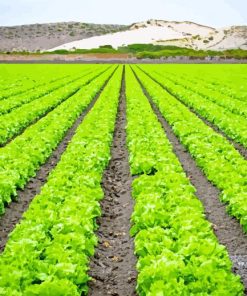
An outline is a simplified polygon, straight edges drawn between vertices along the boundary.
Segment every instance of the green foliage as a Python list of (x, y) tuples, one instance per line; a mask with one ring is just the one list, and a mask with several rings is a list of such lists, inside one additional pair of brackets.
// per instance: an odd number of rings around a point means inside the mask
[(187, 48), (176, 48), (172, 49), (167, 49), (159, 51), (153, 52), (146, 51), (137, 53), (136, 57), (141, 59), (144, 58), (158, 59), (162, 57), (168, 57), (183, 56), (199, 58), (204, 58), (210, 56), (223, 56), (223, 54), (222, 52), (212, 51), (196, 50)]
[(0, 110), (0, 115), (1, 115), (5, 114), (18, 107), (22, 105), (30, 102), (41, 97), (50, 93), (55, 90), (65, 86), (66, 85), (74, 81), (80, 77), (69, 77), (69, 75), (64, 75), (60, 77), (59, 76), (55, 78), (50, 81), (46, 81), (45, 83), (40, 83), (33, 88), (25, 90), (25, 88), (19, 90), (21, 91), (14, 95), (12, 95), (8, 91), (4, 94), (8, 97), (3, 97), (4, 95), (2, 92), (2, 96), (3, 100), (1, 101)]
[[(16, 109), (9, 113), (3, 115), (0, 119), (0, 145), (4, 144), (10, 139), (14, 136), (19, 134), (22, 130), (34, 121), (38, 119), (44, 115), (48, 112), (52, 110), (64, 101), (65, 101), (80, 89), (84, 85), (91, 81), (95, 76), (90, 70), (88, 74), (87, 71), (85, 77), (82, 75), (68, 80), (58, 88), (46, 94), (47, 90), (45, 90), (43, 96), (41, 91), (41, 96), (39, 100), (35, 100), (40, 94), (39, 92), (33, 95), (32, 91), (29, 95), (30, 97), (30, 103), (26, 104), (23, 104), (20, 108)], [(5, 107), (8, 108), (8, 106)], [(29, 111), (32, 110), (32, 112)]]
[(83, 75), (84, 70), (87, 71), (89, 70), (89, 66), (83, 65), (80, 66), (76, 65), (62, 65), (32, 64), (2, 64), (0, 67), (0, 91), (1, 89), (0, 96), (1, 103), (4, 103), (3, 99), (8, 99), (12, 96), (16, 96), (12, 99), (17, 100), (18, 96), (21, 95), (26, 94), (34, 91), (38, 91), (39, 87), (43, 87), (51, 82), (55, 81), (57, 79), (67, 76), (75, 77)]
[[(51, 52), (44, 51), (40, 53), (38, 52), (34, 53), (38, 55), (55, 54), (79, 54), (102, 53), (127, 53), (135, 55), (137, 58), (142, 59), (148, 58), (152, 59), (156, 59), (179, 56), (185, 56), (193, 58), (200, 58), (202, 59), (209, 56), (212, 57), (233, 58), (240, 59), (247, 59), (247, 50), (239, 49), (235, 49), (222, 51), (206, 50), (196, 50), (191, 48), (181, 47), (170, 45), (164, 45), (142, 44), (131, 44), (126, 46), (122, 46), (115, 49), (110, 45), (105, 45), (98, 48), (86, 49), (82, 49), (64, 50), (66, 49), (55, 50)], [(31, 52), (23, 51), (21, 52), (8, 52), (8, 54), (16, 54), (27, 55)], [(214, 37), (209, 37), (209, 40), (204, 40), (204, 43), (208, 43)]]
[(118, 51), (113, 48), (109, 45), (104, 45), (106, 46), (100, 46), (99, 48), (87, 49), (81, 49), (67, 50), (63, 49), (59, 50), (55, 50), (51, 52), (44, 52), (41, 54), (80, 54), (97, 53), (118, 53)]
[(165, 46), (161, 45), (145, 44), (132, 44), (126, 46), (120, 47), (117, 49), (121, 52), (133, 53), (148, 52), (155, 52), (163, 50), (176, 50), (180, 49), (179, 47), (175, 46)]
[(60, 50), (55, 50), (51, 52), (44, 52), (41, 54), (67, 54), (71, 52), (65, 49), (58, 49)]
[[(225, 138), (208, 126), (194, 114), (182, 103), (156, 83), (139, 69), (135, 68), (142, 82), (165, 118), (169, 123), (181, 142), (190, 153), (209, 180), (221, 190), (220, 200), (228, 203), (227, 209), (229, 213), (237, 218), (245, 231), (247, 231), (247, 221), (246, 194), (247, 190), (246, 175), (247, 168), (245, 160)], [(227, 124), (231, 124), (225, 118), (231, 115), (221, 109), (220, 113), (214, 113), (212, 108), (210, 109), (213, 114), (211, 120), (219, 124), (227, 130)], [(198, 96), (186, 91), (180, 92), (181, 87), (172, 84), (173, 93), (179, 96), (184, 102), (186, 97), (186, 104), (189, 104)], [(246, 119), (241, 118), (243, 120), (238, 122), (239, 128), (235, 130), (235, 139), (246, 139)], [(152, 70), (152, 66), (142, 66), (142, 68), (149, 73), (152, 77), (165, 86), (170, 84), (166, 80), (165, 75), (158, 75)], [(206, 106), (212, 104), (207, 100), (200, 99), (200, 101), (196, 101), (198, 105), (197, 110), (202, 110), (203, 117), (208, 113)], [(215, 103), (214, 107), (217, 112), (218, 107)], [(219, 123), (221, 117), (221, 124)]]
[(120, 46), (119, 50), (125, 52), (130, 52), (135, 53), (137, 58), (142, 59), (148, 58), (153, 59), (159, 59), (162, 57), (168, 58), (166, 57), (185, 56), (195, 58), (204, 58), (209, 56), (212, 57), (216, 57), (214, 56), (227, 58), (246, 59), (247, 57), (247, 50), (238, 49), (222, 51), (204, 50), (196, 50), (189, 48), (173, 46), (165, 46), (148, 44), (144, 45), (140, 44), (141, 45), (131, 45), (121, 48)]
[(246, 132), (247, 116), (247, 102), (236, 100), (213, 89), (208, 89), (208, 85), (197, 81), (197, 80), (190, 81), (172, 73), (164, 76), (164, 71), (158, 73), (162, 78), (162, 84), (172, 93), (188, 106), (194, 110), (205, 119), (214, 124), (228, 136), (232, 139), (241, 144), (247, 149), (247, 136)]
[(228, 58), (234, 58), (232, 57), (239, 59), (247, 59), (247, 50), (237, 49), (233, 49), (231, 50), (227, 50), (223, 52), (224, 56)]
[[(89, 257), (94, 254), (94, 248), (97, 243), (97, 239), (94, 233), (97, 227), (95, 220), (101, 213), (99, 201), (104, 197), (101, 187), (102, 174), (110, 159), (110, 151), (118, 105), (119, 94), (121, 82), (122, 68), (120, 67), (115, 73), (91, 111), (79, 127), (58, 164), (50, 174), (47, 182), (43, 187), (40, 194), (35, 197), (20, 223), (11, 234), (5, 249), (0, 258), (0, 295), (18, 295), (33, 296), (86, 295), (88, 290), (87, 283), (90, 278), (87, 273), (88, 269)], [(91, 99), (96, 85), (91, 85), (87, 92), (92, 92), (89, 96)], [(83, 101), (85, 94), (81, 93), (77, 100)]]
[(108, 49), (112, 49), (114, 48), (110, 45), (105, 45), (98, 47), (100, 48), (104, 49), (102, 48)]
[[(112, 48), (108, 47), (101, 46), (103, 47), (88, 50), (84, 51), (84, 53), (118, 53), (118, 51)], [(84, 50), (75, 50), (75, 53), (83, 53), (83, 51)]]
[[(137, 268), (138, 272), (137, 289), (139, 295), (181, 295), (243, 295), (243, 287), (238, 276), (234, 275), (231, 270), (231, 262), (224, 246), (219, 244), (210, 224), (205, 218), (202, 205), (195, 195), (195, 188), (191, 185), (174, 153), (170, 144), (159, 122), (129, 67), (126, 71), (127, 124), (127, 135), (131, 173), (141, 175), (132, 182), (132, 195), (135, 200), (135, 205), (131, 220), (133, 225), (130, 233), (135, 236), (135, 252), (138, 257)], [(160, 90), (156, 92), (150, 91), (155, 103), (160, 102), (167, 106), (167, 101)], [(155, 89), (155, 84), (138, 70), (138, 77), (144, 82), (145, 86), (149, 85), (148, 91)], [(178, 109), (174, 106), (172, 114), (176, 115)], [(187, 124), (182, 124), (187, 129)]]
[[(69, 93), (67, 100), (56, 108), (46, 116), (33, 125), (26, 129), (24, 133), (17, 137), (8, 145), (1, 149), (0, 172), (0, 195), (1, 215), (4, 211), (4, 205), (10, 202), (15, 197), (17, 188), (23, 188), (29, 179), (34, 176), (40, 165), (44, 163), (59, 143), (63, 138), (66, 132), (72, 125), (78, 116), (88, 105), (110, 75), (114, 69), (112, 68), (100, 75), (108, 66), (94, 66), (95, 70), (94, 73), (79, 79), (76, 83), (76, 90), (80, 90), (72, 95), (70, 87), (68, 87)], [(25, 122), (25, 125), (30, 117), (36, 115), (34, 106), (30, 111), (29, 103), (21, 107), (24, 111), (19, 110), (11, 112), (8, 117), (9, 121), (3, 121), (5, 129), (8, 124), (13, 128), (13, 124), (19, 131)], [(66, 89), (63, 88), (57, 92), (57, 91), (48, 96), (48, 102), (51, 103), (53, 98), (60, 99), (62, 94), (66, 94)], [(37, 100), (37, 105), (40, 109), (45, 106), (44, 102)], [(21, 115), (20, 117), (11, 115), (12, 113)], [(28, 110), (28, 115), (25, 115), (25, 110)], [(7, 115), (0, 117), (6, 119)], [(7, 132), (3, 127), (3, 132)]]
[[(232, 265), (225, 247), (219, 244), (210, 224), (205, 217), (203, 206), (195, 194), (196, 190), (191, 184), (174, 152), (158, 120), (131, 69), (126, 66), (127, 140), (131, 173), (135, 176), (132, 186), (132, 195), (135, 200), (132, 222), (131, 233), (135, 238), (135, 253), (138, 259), (137, 266), (138, 275), (137, 291), (140, 296), (167, 295), (243, 295), (243, 285), (231, 269)], [(88, 273), (89, 257), (93, 255), (97, 240), (95, 233), (97, 228), (96, 219), (101, 214), (100, 201), (103, 197), (101, 185), (102, 175), (108, 164), (117, 111), (121, 81), (122, 67), (118, 68), (94, 106), (82, 122), (54, 170), (50, 174), (40, 193), (34, 199), (20, 222), (11, 234), (5, 249), (0, 258), (0, 295), (27, 296), (87, 295), (88, 290), (87, 283), (90, 279)], [(215, 124), (229, 136), (245, 145), (247, 136), (245, 132), (247, 89), (246, 84), (245, 65), (195, 65), (142, 65), (132, 67), (155, 103), (183, 145), (190, 153), (209, 180), (221, 190), (220, 198), (227, 203), (229, 213), (237, 218), (247, 232), (246, 183), (246, 162), (227, 140), (203, 123), (188, 107), (192, 108), (203, 117)], [(27, 66), (7, 66), (8, 71), (13, 71), (11, 78), (6, 78), (5, 65), (0, 69), (1, 117), (16, 111), (16, 118), (10, 116), (12, 125), (7, 125), (9, 131), (18, 122), (23, 125), (23, 118), (31, 120), (30, 114), (46, 106), (42, 97), (49, 98), (50, 104), (68, 95), (57, 107), (36, 123), (29, 127), (1, 150), (0, 171), (0, 212), (4, 213), (4, 208), (15, 196), (17, 188), (22, 188), (51, 154), (73, 123), (92, 100), (116, 68), (111, 66), (82, 66), (78, 66), (67, 72), (64, 64), (59, 75), (52, 71), (49, 75), (32, 65), (29, 71)], [(20, 77), (24, 70), (28, 69), (25, 77)], [(111, 50), (110, 45), (101, 49)], [(38, 86), (31, 80), (39, 80)], [(169, 91), (164, 90), (154, 79)], [(41, 72), (46, 78), (39, 78)], [(2, 121), (1, 126), (8, 124)]]

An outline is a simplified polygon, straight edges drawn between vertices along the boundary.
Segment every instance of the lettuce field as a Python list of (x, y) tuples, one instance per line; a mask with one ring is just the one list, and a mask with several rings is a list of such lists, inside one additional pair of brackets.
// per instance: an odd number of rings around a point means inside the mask
[(109, 65), (37, 65), (0, 65), (0, 295), (19, 296), (139, 295), (143, 296), (194, 295), (207, 296), (247, 295), (247, 80), (247, 65)]

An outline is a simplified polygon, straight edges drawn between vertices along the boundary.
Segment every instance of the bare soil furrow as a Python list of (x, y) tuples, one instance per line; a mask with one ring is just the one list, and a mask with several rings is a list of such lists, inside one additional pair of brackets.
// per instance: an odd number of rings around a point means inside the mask
[(131, 197), (131, 188), (132, 178), (129, 171), (128, 154), (126, 146), (126, 135), (125, 131), (126, 121), (126, 104), (124, 91), (125, 87), (124, 77), (123, 75), (122, 87), (116, 124), (111, 152), (112, 156), (108, 167), (104, 174), (102, 184), (105, 195), (104, 199), (101, 204), (102, 214), (98, 221), (99, 227), (98, 232), (99, 244), (96, 250), (95, 255), (90, 264), (90, 276), (94, 279), (89, 283), (89, 296), (109, 295), (130, 296), (135, 295), (136, 277), (135, 264), (136, 266), (136, 260), (134, 253), (133, 239), (129, 236), (130, 224), (130, 219), (133, 209), (133, 201)]
[(233, 263), (233, 271), (241, 276), (243, 282), (246, 288), (247, 286), (247, 237), (243, 232), (239, 223), (236, 219), (229, 216), (226, 211), (226, 206), (220, 202), (219, 197), (220, 191), (208, 181), (206, 177), (201, 170), (197, 167), (195, 162), (191, 156), (186, 150), (175, 135), (167, 121), (166, 121), (137, 77), (138, 80), (142, 87), (144, 93), (147, 97), (165, 132), (169, 140), (173, 147), (173, 150), (181, 163), (186, 174), (195, 188), (197, 197), (200, 199), (204, 206), (206, 217), (212, 224), (215, 233), (218, 238), (219, 242), (225, 246)]
[(41, 166), (35, 177), (31, 178), (29, 182), (25, 186), (24, 190), (18, 190), (17, 195), (17, 201), (14, 201), (8, 205), (5, 210), (6, 210), (5, 214), (0, 218), (0, 252), (2, 252), (8, 239), (9, 233), (13, 230), (15, 226), (20, 220), (23, 214), (27, 209), (30, 203), (35, 196), (40, 193), (41, 188), (46, 182), (47, 178), (49, 174), (59, 161), (68, 144), (75, 133), (77, 128), (83, 120), (87, 113), (91, 110), (98, 98), (113, 74), (109, 78), (105, 83), (99, 92), (92, 101), (89, 105), (87, 109), (79, 116), (71, 128), (67, 132), (65, 136), (45, 164)]

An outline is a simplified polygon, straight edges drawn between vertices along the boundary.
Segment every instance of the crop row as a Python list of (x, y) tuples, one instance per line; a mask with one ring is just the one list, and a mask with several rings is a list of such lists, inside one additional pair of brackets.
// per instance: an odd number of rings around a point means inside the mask
[(207, 71), (205, 72), (203, 67), (200, 75), (194, 75), (195, 77), (205, 81), (207, 85), (208, 84), (212, 84), (218, 89), (226, 94), (231, 96), (241, 101), (246, 101), (247, 97), (246, 93), (247, 91), (246, 80), (247, 78), (246, 65), (243, 64), (238, 66), (234, 65), (228, 65), (214, 66), (213, 68), (209, 66)]
[(99, 201), (103, 198), (103, 192), (101, 188), (101, 181), (103, 172), (107, 165), (110, 158), (110, 151), (118, 105), (122, 71), (120, 67), (115, 73), (92, 109), (79, 127), (57, 166), (50, 175), (46, 184), (39, 195), (35, 197), (21, 222), (12, 233), (5, 249), (0, 258), (0, 273), (1, 293), (5, 295), (22, 295), (26, 296), (43, 295), (54, 295), (58, 296), (67, 295), (84, 295), (87, 290), (87, 282), (90, 278), (87, 274), (89, 256), (93, 255), (97, 239), (94, 233), (96, 226), (95, 218), (101, 214)]
[[(246, 82), (247, 76), (246, 74), (240, 75), (245, 72), (244, 68), (238, 70), (238, 72), (236, 76), (232, 76), (231, 70), (227, 69), (222, 73), (220, 74), (222, 75), (217, 74), (213, 76), (209, 74), (208, 77), (203, 75), (203, 79), (198, 80), (204, 82), (210, 89), (215, 88), (220, 92), (240, 101), (242, 101), (246, 102), (247, 100), (247, 91)], [(229, 72), (230, 77), (227, 80), (225, 76), (226, 72)]]
[(38, 100), (35, 100), (20, 107), (7, 114), (0, 116), (0, 145), (4, 145), (8, 140), (17, 135), (25, 128), (33, 122), (43, 116), (48, 112), (55, 108), (64, 101), (74, 94), (82, 87), (98, 76), (107, 69), (105, 67), (100, 67), (94, 72), (90, 73), (83, 77), (56, 90), (51, 93), (44, 96)]
[(176, 76), (184, 77), (185, 78), (196, 84), (204, 86), (208, 89), (210, 89), (239, 101), (246, 101), (247, 97), (246, 92), (247, 91), (246, 82), (247, 77), (246, 72), (246, 65), (182, 65), (173, 65), (169, 67), (161, 65), (156, 68), (162, 70), (167, 74), (173, 76), (176, 72)]
[(23, 134), (16, 138), (6, 146), (0, 149), (1, 154), (0, 163), (0, 214), (4, 214), (4, 206), (12, 200), (16, 195), (16, 189), (25, 187), (24, 186), (31, 177), (35, 176), (37, 170), (46, 160), (50, 156), (52, 152), (63, 138), (67, 130), (71, 127), (78, 116), (82, 113), (110, 76), (114, 70), (114, 66), (100, 76), (84, 87), (35, 124), (26, 129)]
[(217, 82), (209, 80), (203, 81), (210, 89), (215, 89), (215, 88), (220, 92), (240, 101), (247, 102), (247, 98), (246, 89), (243, 89), (243, 85), (247, 84), (245, 83), (239, 84), (237, 83), (236, 85), (237, 79), (238, 78), (235, 78), (232, 85), (227, 84), (225, 81), (221, 82)]
[(82, 71), (89, 69), (92, 66), (88, 66), (74, 67), (77, 65), (63, 65), (61, 68), (61, 65), (25, 65), (0, 65), (0, 76), (4, 77), (1, 86), (5, 85), (6, 90), (1, 90), (0, 97), (0, 101), (17, 95), (23, 94), (27, 94), (31, 92), (36, 92), (39, 87), (45, 86), (48, 82), (52, 82), (69, 75), (79, 75), (81, 70)]
[(214, 89), (208, 87), (208, 84), (202, 82), (195, 79), (191, 79), (191, 76), (186, 77), (180, 76), (176, 74), (162, 71), (162, 68), (150, 68), (160, 74), (168, 80), (177, 85), (181, 86), (190, 92), (187, 93), (191, 95), (191, 91), (206, 99), (216, 104), (225, 108), (229, 111), (236, 114), (241, 115), (247, 119), (247, 100), (246, 102), (235, 99), (232, 97), (225, 94), (219, 92), (217, 88), (214, 87)]
[(16, 78), (11, 77), (11, 75), (9, 75), (5, 77), (0, 79), (0, 91), (2, 92), (6, 90), (11, 89), (14, 87), (16, 88), (22, 86), (23, 84), (23, 79), (22, 77)]
[(37, 85), (30, 79), (25, 78), (21, 80), (20, 79), (19, 84), (15, 85), (15, 83), (9, 82), (10, 83), (5, 85), (6, 89), (1, 90), (0, 97), (0, 101), (7, 99), (13, 96), (19, 95), (20, 94), (24, 94), (28, 92), (33, 91), (36, 87), (40, 87), (44, 86), (47, 82), (48, 79), (47, 78), (43, 79), (40, 79), (38, 84)]
[(180, 100), (187, 106), (191, 108), (201, 116), (217, 126), (221, 130), (229, 137), (235, 141), (241, 144), (247, 149), (247, 134), (246, 129), (247, 123), (247, 119), (242, 116), (235, 114), (220, 106), (212, 102), (191, 90), (188, 89), (175, 82), (173, 82), (168, 79), (161, 74), (157, 74), (153, 71), (148, 71), (147, 73), (173, 95)]
[[(200, 77), (188, 77), (190, 83), (193, 83), (199, 87), (201, 85), (202, 87), (212, 91), (212, 95), (215, 93), (218, 97), (218, 94), (220, 94), (222, 99), (228, 101), (230, 105), (231, 103), (230, 98), (234, 103), (237, 102), (241, 105), (239, 106), (244, 106), (244, 108), (246, 108), (247, 100), (246, 101), (247, 96), (242, 93), (243, 89), (241, 88), (243, 88), (241, 84), (238, 85), (239, 81), (239, 75), (238, 77), (232, 78), (233, 82), (234, 89), (230, 87), (230, 86), (226, 84), (227, 82), (223, 80), (220, 82), (209, 80), (205, 80)], [(241, 111), (240, 107), (239, 110), (234, 112), (241, 112)], [(243, 81), (242, 84), (246, 84)]]
[(48, 82), (42, 86), (39, 86), (34, 92), (34, 90), (10, 97), (2, 101), (1, 100), (0, 111), (0, 115), (2, 115), (9, 112), (14, 109), (24, 104), (28, 103), (48, 94), (55, 90), (60, 88), (81, 78), (92, 71), (92, 69), (87, 71), (83, 71), (80, 75), (68, 77), (68, 76), (63, 77), (51, 82)]
[(171, 126), (175, 134), (190, 153), (209, 180), (221, 190), (220, 200), (228, 203), (228, 212), (239, 220), (245, 231), (247, 231), (247, 210), (246, 206), (247, 190), (246, 174), (247, 168), (247, 163), (243, 158), (225, 138), (213, 130), (209, 127), (178, 100), (167, 92), (147, 75), (136, 67), (135, 70), (139, 78), (164, 117)]
[[(13, 82), (8, 84), (8, 89), (9, 95), (4, 95), (4, 91), (1, 91), (1, 95), (0, 97), (1, 103), (5, 101), (6, 100), (13, 98), (14, 99), (18, 97), (19, 95), (22, 96), (38, 90), (40, 88), (38, 87), (43, 87), (48, 84), (50, 83), (57, 82), (60, 80), (67, 78), (74, 75), (70, 75), (67, 73), (58, 73), (54, 73), (53, 77), (44, 77), (39, 80), (37, 84), (35, 83), (34, 85), (34, 82), (36, 82), (33, 77), (33, 82), (31, 76), (30, 78), (25, 77), (19, 80), (19, 85), (15, 86), (14, 80)], [(31, 80), (33, 83), (32, 87), (26, 89), (25, 84), (25, 80)], [(74, 76), (76, 76), (75, 73)], [(86, 68), (85, 71), (87, 70)]]
[(202, 205), (195, 195), (195, 188), (191, 185), (174, 153), (170, 144), (159, 122), (142, 90), (129, 67), (126, 72), (127, 121), (127, 140), (130, 157), (131, 173), (141, 175), (132, 182), (132, 195), (135, 200), (134, 212), (132, 216), (132, 225), (131, 234), (135, 236), (135, 252), (138, 257), (137, 269), (139, 273), (137, 288), (139, 295), (209, 295), (240, 295), (243, 289), (238, 276), (233, 275), (231, 271), (231, 263), (225, 247), (219, 244), (212, 230), (211, 225), (205, 218)]

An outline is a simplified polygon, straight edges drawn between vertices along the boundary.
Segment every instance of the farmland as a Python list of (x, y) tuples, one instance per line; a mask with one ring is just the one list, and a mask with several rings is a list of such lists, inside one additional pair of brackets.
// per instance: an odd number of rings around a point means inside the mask
[(89, 65), (1, 65), (0, 80), (0, 295), (26, 296), (123, 295), (160, 296), (169, 295), (246, 295), (247, 279), (247, 65), (110, 65)]

